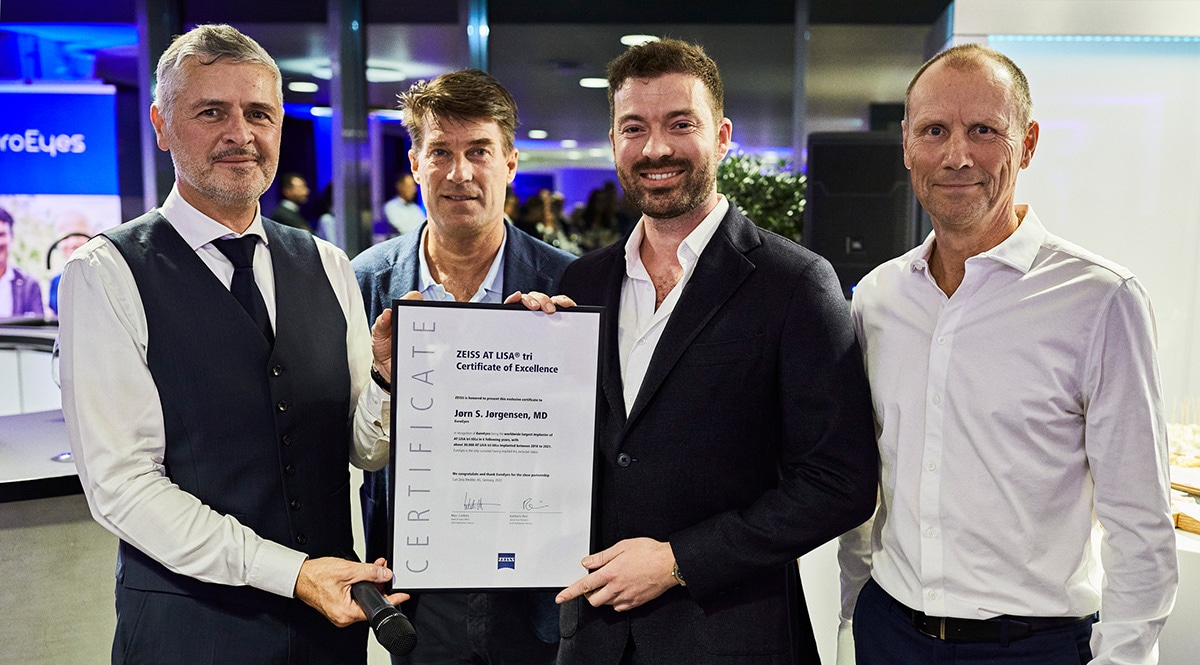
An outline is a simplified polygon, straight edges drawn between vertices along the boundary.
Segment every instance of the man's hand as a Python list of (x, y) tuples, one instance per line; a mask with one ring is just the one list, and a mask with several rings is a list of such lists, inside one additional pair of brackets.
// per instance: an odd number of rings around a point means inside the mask
[[(382, 558), (376, 560), (374, 564), (360, 563), (334, 557), (308, 559), (302, 564), (295, 588), (295, 597), (316, 609), (338, 627), (344, 627), (367, 618), (362, 610), (352, 598), (350, 592), (351, 585), (362, 580), (379, 584), (385, 583), (392, 578), (392, 573), (386, 566), (386, 560)], [(409, 594), (397, 593), (386, 597), (388, 602), (395, 605), (409, 599)]]
[(561, 604), (581, 595), (585, 596), (592, 606), (611, 605), (617, 611), (628, 611), (656, 598), (678, 582), (671, 574), (676, 562), (670, 544), (647, 538), (635, 538), (620, 541), (608, 549), (584, 558), (581, 564), (592, 572), (558, 594), (555, 601)]
[[(372, 351), (375, 369), (387, 382), (391, 383), (392, 355), (392, 308), (385, 308), (377, 318), (371, 328), (372, 344)], [(400, 298), (404, 300), (424, 300), (418, 291), (410, 291)]]
[(505, 298), (504, 304), (511, 304), (519, 302), (531, 310), (536, 311), (540, 310), (547, 314), (552, 314), (556, 311), (556, 307), (568, 308), (577, 305), (572, 299), (564, 295), (549, 296), (535, 291), (525, 293), (518, 291)]

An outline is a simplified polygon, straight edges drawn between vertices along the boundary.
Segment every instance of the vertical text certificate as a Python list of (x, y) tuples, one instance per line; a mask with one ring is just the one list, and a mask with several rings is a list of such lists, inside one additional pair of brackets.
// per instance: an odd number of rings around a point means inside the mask
[(392, 441), (392, 549), (393, 587), (400, 590), (530, 588), (564, 588), (586, 573), (579, 560), (591, 552), (592, 482), (601, 309), (571, 308), (552, 315), (504, 306), (396, 300), (393, 308)]

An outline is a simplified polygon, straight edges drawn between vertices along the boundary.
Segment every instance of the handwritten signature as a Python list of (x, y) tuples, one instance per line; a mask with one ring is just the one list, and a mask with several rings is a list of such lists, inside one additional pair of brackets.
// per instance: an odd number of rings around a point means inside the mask
[(495, 508), (501, 505), (497, 503), (486, 502), (483, 498), (471, 498), (468, 494), (464, 494), (463, 510), (473, 510), (482, 511), (491, 508)]
[(530, 511), (543, 509), (549, 507), (549, 504), (541, 502), (540, 500), (536, 500), (532, 498), (527, 498), (523, 501), (522, 506), (523, 510)]

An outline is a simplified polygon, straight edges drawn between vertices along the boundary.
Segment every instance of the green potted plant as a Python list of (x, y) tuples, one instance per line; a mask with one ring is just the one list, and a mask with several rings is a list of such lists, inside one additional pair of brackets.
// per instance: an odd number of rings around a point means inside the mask
[(718, 191), (724, 195), (757, 225), (799, 243), (801, 239), (805, 194), (806, 177), (793, 170), (793, 163), (772, 161), (738, 151), (729, 154), (717, 167)]

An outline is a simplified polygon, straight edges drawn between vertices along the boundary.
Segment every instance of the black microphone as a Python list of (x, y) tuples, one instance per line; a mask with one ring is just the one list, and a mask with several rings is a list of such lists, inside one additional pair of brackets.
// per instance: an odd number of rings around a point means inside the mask
[(410, 654), (415, 648), (417, 641), (416, 631), (406, 616), (388, 602), (373, 582), (361, 581), (351, 585), (351, 595), (367, 616), (378, 642), (392, 655), (401, 656)]

